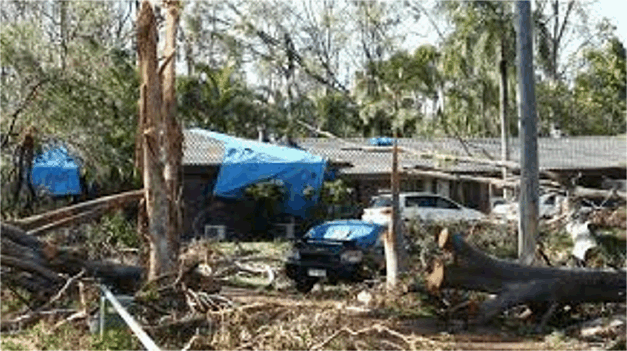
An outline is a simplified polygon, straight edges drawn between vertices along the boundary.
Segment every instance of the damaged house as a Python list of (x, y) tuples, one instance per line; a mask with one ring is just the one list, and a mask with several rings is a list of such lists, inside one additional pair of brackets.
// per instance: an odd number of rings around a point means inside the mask
[[(354, 189), (354, 201), (365, 207), (373, 196), (390, 187), (392, 147), (378, 139), (355, 138), (349, 139), (304, 138), (297, 141), (297, 148), (240, 139), (198, 129), (185, 130), (185, 149), (183, 157), (185, 232), (188, 236), (214, 230), (223, 234), (228, 231), (244, 233), (267, 228), (256, 220), (260, 205), (242, 195), (242, 189), (255, 182), (280, 178), (282, 172), (297, 172), (299, 180), (307, 178), (304, 172), (315, 176), (307, 184), (303, 183), (292, 190), (289, 198), (301, 196), (307, 186), (318, 189), (323, 180), (322, 173), (337, 173)], [(399, 139), (399, 169), (401, 180), (401, 191), (431, 192), (446, 196), (468, 207), (490, 212), (492, 198), (502, 196), (504, 186), (512, 187), (515, 194), (519, 168), (510, 166), (510, 179), (502, 180), (502, 168), (498, 163), (501, 153), (500, 139), (494, 138), (463, 140), (452, 138), (432, 139)], [(542, 138), (538, 140), (538, 149), (541, 184), (566, 187), (574, 184), (591, 188), (624, 187), (627, 165), (624, 151), (627, 145), (625, 136), (608, 137), (593, 137)], [(298, 201), (282, 206), (283, 215), (277, 217), (278, 225), (288, 236), (294, 232), (294, 221), (308, 216), (307, 210), (316, 202), (313, 198), (298, 205)], [(520, 158), (520, 139), (510, 139), (510, 163), (515, 165)], [(249, 155), (248, 162), (237, 157)]]

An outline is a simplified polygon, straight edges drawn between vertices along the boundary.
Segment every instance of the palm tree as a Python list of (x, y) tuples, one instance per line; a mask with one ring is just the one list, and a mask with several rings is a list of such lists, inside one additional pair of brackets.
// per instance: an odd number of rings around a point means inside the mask
[[(485, 88), (481, 98), (482, 111), (485, 115), (485, 105), (490, 102), (486, 92), (489, 87), (492, 76), (498, 76), (499, 94), (499, 110), (502, 144), (502, 157), (505, 162), (509, 158), (508, 141), (508, 126), (509, 122), (507, 117), (508, 107), (508, 71), (515, 56), (513, 17), (512, 4), (508, 2), (480, 1), (457, 1), (453, 2), (445, 1), (441, 5), (447, 17), (451, 19), (455, 27), (454, 31), (448, 39), (448, 61), (444, 67), (457, 68), (467, 79), (474, 75), (474, 80), (469, 80), (474, 84), (479, 83)], [(507, 171), (504, 169), (504, 178)]]

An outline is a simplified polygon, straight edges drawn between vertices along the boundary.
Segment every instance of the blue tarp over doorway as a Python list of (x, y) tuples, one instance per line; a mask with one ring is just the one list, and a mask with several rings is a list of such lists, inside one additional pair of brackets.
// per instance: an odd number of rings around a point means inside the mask
[(237, 138), (214, 132), (193, 128), (193, 132), (202, 134), (224, 143), (224, 155), (214, 190), (214, 195), (222, 197), (239, 199), (244, 197), (245, 188), (259, 182), (273, 180), (282, 182), (287, 192), (287, 198), (282, 212), (302, 217), (306, 217), (311, 206), (315, 205), (318, 199), (318, 193), (323, 181), (326, 164), (324, 159), (299, 149)]
[(50, 194), (54, 196), (77, 195), (81, 193), (79, 166), (75, 159), (69, 155), (66, 147), (55, 147), (40, 154), (36, 157), (33, 163), (32, 174), (32, 183), (35, 188), (44, 188)]

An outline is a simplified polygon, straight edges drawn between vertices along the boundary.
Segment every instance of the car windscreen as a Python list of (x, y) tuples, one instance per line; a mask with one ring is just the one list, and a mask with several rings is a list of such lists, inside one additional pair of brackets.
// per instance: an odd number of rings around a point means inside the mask
[(425, 196), (413, 196), (411, 197), (407, 197), (405, 201), (405, 206), (408, 207), (435, 208), (437, 203), (437, 202), (435, 197)]
[(438, 198), (437, 201), (437, 206), (438, 208), (449, 209), (459, 210), (460, 209), (459, 206), (458, 206), (452, 202), (442, 198)]
[(372, 208), (390, 207), (392, 206), (392, 202), (391, 198), (385, 197), (376, 197), (378, 198), (373, 198), (370, 203), (369, 207)]

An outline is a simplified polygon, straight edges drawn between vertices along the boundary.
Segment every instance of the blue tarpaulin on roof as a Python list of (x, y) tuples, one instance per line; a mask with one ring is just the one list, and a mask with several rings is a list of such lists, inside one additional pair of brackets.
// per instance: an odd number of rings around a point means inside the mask
[(66, 147), (56, 147), (39, 154), (35, 159), (33, 163), (31, 180), (34, 187), (39, 188), (46, 187), (46, 191), (55, 196), (72, 195), (77, 195), (81, 193), (80, 176), (78, 163), (68, 153)]
[(374, 137), (369, 140), (370, 145), (379, 146), (391, 146), (395, 143), (393, 138), (385, 137)]
[(242, 198), (246, 187), (259, 182), (272, 180), (282, 182), (287, 191), (287, 198), (282, 212), (306, 218), (309, 208), (317, 203), (319, 190), (322, 185), (326, 163), (324, 159), (299, 149), (237, 138), (214, 132), (194, 128), (194, 132), (201, 133), (209, 137), (224, 143), (224, 155), (222, 163), (214, 189), (214, 195), (229, 198)]

